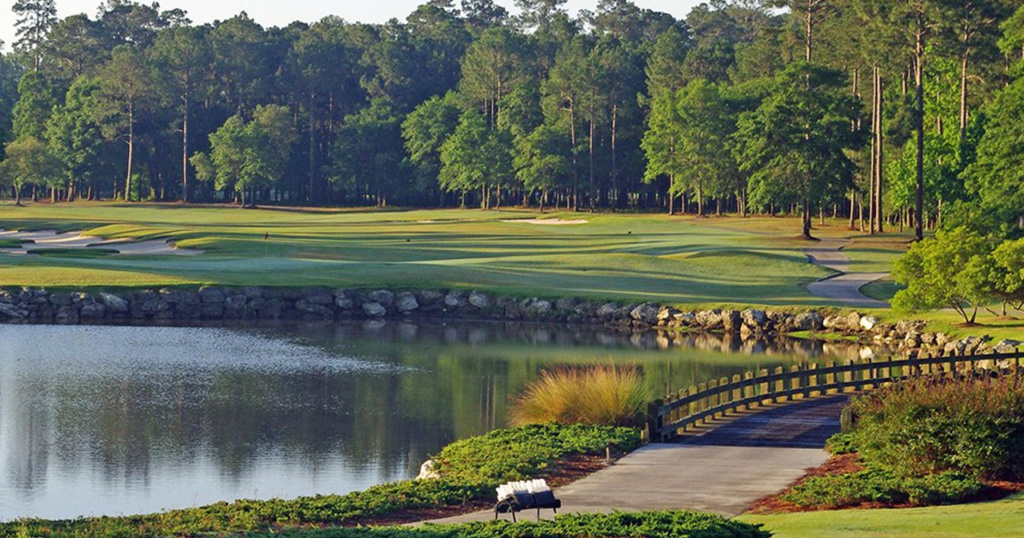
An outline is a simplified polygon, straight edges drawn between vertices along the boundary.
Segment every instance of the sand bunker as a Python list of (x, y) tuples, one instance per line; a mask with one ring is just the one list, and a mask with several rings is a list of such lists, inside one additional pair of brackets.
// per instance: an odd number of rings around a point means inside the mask
[(0, 253), (17, 254), (27, 254), (33, 251), (49, 249), (100, 249), (108, 251), (113, 251), (120, 255), (166, 255), (189, 256), (200, 254), (201, 251), (193, 249), (178, 249), (170, 239), (158, 239), (143, 241), (134, 241), (130, 239), (118, 239), (106, 240), (96, 237), (83, 235), (79, 232), (59, 233), (53, 230), (34, 231), (28, 232), (0, 230), (0, 240), (10, 240), (27, 241), (18, 248), (0, 248)]
[(579, 225), (588, 223), (588, 221), (583, 219), (567, 220), (566, 219), (550, 218), (543, 219), (539, 218), (533, 219), (515, 219), (503, 220), (503, 222), (516, 223), (523, 223), (537, 225)]

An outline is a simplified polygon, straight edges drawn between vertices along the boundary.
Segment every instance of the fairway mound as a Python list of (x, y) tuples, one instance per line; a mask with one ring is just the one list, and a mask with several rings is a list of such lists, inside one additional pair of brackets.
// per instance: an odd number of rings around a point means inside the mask
[(2, 253), (23, 255), (33, 253), (47, 253), (95, 250), (104, 254), (127, 255), (173, 255), (186, 256), (199, 255), (201, 251), (193, 249), (179, 249), (170, 239), (158, 239), (142, 241), (134, 241), (127, 238), (108, 240), (92, 236), (84, 235), (80, 232), (69, 232), (61, 233), (55, 230), (27, 231), (18, 231), (0, 230), (0, 239), (6, 243), (13, 242), (22, 242), (18, 247), (0, 248)]
[(535, 225), (550, 225), (554, 226), (567, 225), (575, 225), (586, 224), (589, 222), (584, 219), (575, 219), (571, 220), (555, 218), (536, 218), (532, 219), (508, 219), (501, 221), (508, 223), (523, 223)]

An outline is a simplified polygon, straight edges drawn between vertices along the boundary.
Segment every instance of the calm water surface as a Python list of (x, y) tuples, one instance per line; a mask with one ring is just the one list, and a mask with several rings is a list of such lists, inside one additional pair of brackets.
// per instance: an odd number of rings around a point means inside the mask
[(0, 326), (0, 521), (27, 516), (52, 518), (143, 513), (243, 498), (293, 497), (321, 493), (343, 493), (414, 476), (420, 463), (450, 441), (504, 426), (508, 399), (546, 367), (584, 363), (641, 365), (651, 387), (659, 394), (717, 377), (820, 357), (845, 358), (859, 354), (857, 347), (793, 341), (772, 345), (745, 345), (713, 337), (664, 338), (608, 334), (590, 329), (538, 325), (368, 323), (345, 325), (284, 325), (261, 327)]

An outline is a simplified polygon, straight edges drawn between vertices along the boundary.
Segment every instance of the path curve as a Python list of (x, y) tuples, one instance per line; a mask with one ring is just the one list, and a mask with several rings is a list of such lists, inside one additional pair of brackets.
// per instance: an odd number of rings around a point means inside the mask
[(807, 288), (809, 293), (832, 301), (847, 307), (874, 308), (888, 308), (890, 304), (866, 296), (860, 290), (863, 286), (888, 276), (888, 273), (849, 272), (850, 260), (841, 249), (851, 244), (852, 240), (840, 239), (823, 239), (814, 247), (803, 249), (811, 263), (836, 271), (840, 274), (827, 277), (811, 284)]
[[(611, 466), (556, 490), (556, 496), (563, 502), (563, 513), (606, 513), (614, 511), (685, 510), (712, 512), (731, 517), (744, 513), (759, 499), (778, 492), (813, 468), (825, 462), (829, 456), (823, 449), (826, 438), (839, 431), (839, 418), (842, 407), (848, 402), (849, 395), (836, 395), (737, 413), (728, 417), (721, 424), (675, 443), (656, 443), (645, 446), (620, 459)], [(434, 521), (429, 523), (461, 523), (494, 519), (493, 511), (483, 511)], [(534, 519), (536, 513), (528, 510), (521, 518)], [(541, 518), (552, 518), (551, 510), (542, 510)]]

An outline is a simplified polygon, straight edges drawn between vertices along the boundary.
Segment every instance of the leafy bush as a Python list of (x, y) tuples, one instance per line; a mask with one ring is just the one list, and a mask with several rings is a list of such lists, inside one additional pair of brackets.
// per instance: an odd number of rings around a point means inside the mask
[(568, 514), (559, 516), (553, 521), (525, 522), (514, 524), (506, 520), (494, 522), (481, 522), (457, 525), (429, 526), (420, 529), (398, 528), (346, 528), (309, 532), (295, 532), (273, 535), (282, 538), (538, 538), (598, 538), (605, 537), (628, 538), (638, 537), (671, 538), (684, 536), (690, 538), (767, 538), (772, 535), (757, 525), (738, 522), (715, 515), (684, 511), (662, 511), (654, 512), (600, 514)]
[(856, 445), (853, 434), (851, 433), (841, 433), (831, 436), (826, 442), (825, 450), (833, 455), (840, 455), (854, 453), (858, 451)]
[(796, 486), (780, 499), (802, 506), (841, 508), (867, 503), (926, 505), (954, 503), (976, 496), (983, 486), (977, 479), (956, 473), (944, 473), (917, 478), (898, 477), (885, 471), (868, 470), (848, 474), (813, 477)]
[(556, 369), (543, 372), (539, 379), (530, 384), (516, 401), (512, 411), (512, 422), (517, 425), (553, 422), (572, 424), (638, 426), (643, 422), (647, 404), (653, 399), (637, 367), (599, 366)]
[(279, 526), (306, 525), (333, 525), (386, 515), (395, 511), (442, 506), (458, 506), (485, 495), (490, 495), (491, 486), (458, 484), (446, 480), (404, 481), (375, 486), (363, 491), (340, 495), (321, 495), (290, 500), (240, 500), (232, 503), (222, 502), (201, 507), (168, 511), (162, 513), (136, 516), (87, 518), (63, 521), (30, 520), (0, 524), (0, 536), (16, 536), (27, 533), (32, 536), (128, 536), (137, 537), (179, 535), (193, 535), (198, 533), (250, 531), (268, 529)]
[(443, 449), (435, 458), (438, 472), (447, 479), (469, 483), (483, 482), (496, 484), (512, 480), (519, 480), (538, 475), (556, 460), (574, 454), (602, 454), (608, 446), (629, 452), (640, 445), (639, 433), (635, 429), (620, 427), (552, 424), (548, 423), (493, 431), (485, 435), (454, 442)]
[(899, 476), (921, 476), (947, 471), (953, 471), (984, 478), (1024, 478), (1024, 380), (1005, 377), (992, 380), (971, 380), (938, 384), (925, 379), (910, 381), (854, 399), (852, 405), (859, 418), (852, 439), (867, 466), (882, 469)]

